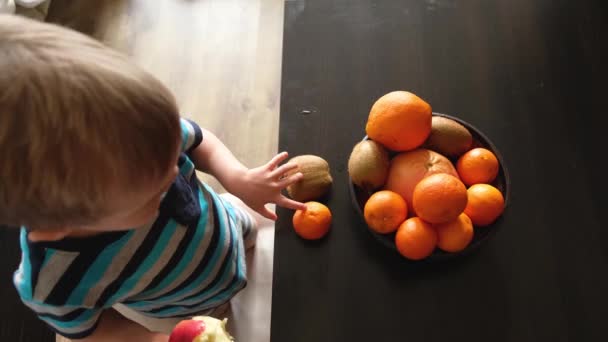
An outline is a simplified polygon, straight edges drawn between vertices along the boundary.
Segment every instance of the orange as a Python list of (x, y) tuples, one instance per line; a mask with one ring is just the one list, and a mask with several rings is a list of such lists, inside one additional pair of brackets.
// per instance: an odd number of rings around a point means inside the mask
[(437, 244), (440, 249), (447, 252), (459, 252), (466, 248), (473, 239), (474, 232), (472, 223), (469, 217), (463, 213), (458, 216), (455, 220), (446, 223), (434, 225), (438, 238)]
[(394, 91), (383, 96), (376, 101), (372, 107), (369, 114), (366, 126), (366, 132), (369, 138), (378, 142), (385, 146), (385, 147), (394, 151), (405, 151), (414, 149), (422, 145), (429, 135), (431, 131), (432, 113), (431, 106), (419, 97), (409, 92), (403, 91)]
[(424, 259), (432, 253), (436, 246), (437, 242), (437, 236), (436, 232), (430, 224), (425, 222), (416, 216), (403, 222), (399, 227), (395, 237), (395, 244), (400, 254), (409, 259), (416, 260)]
[(467, 216), (469, 216), (475, 226), (486, 226), (491, 224), (504, 212), (504, 199), (502, 194), (499, 190), (492, 186), (487, 184), (475, 184), (469, 188), (467, 192), (468, 196), (468, 202), (464, 211)]
[(427, 222), (436, 224), (448, 222), (454, 220), (462, 213), (466, 206), (467, 202), (467, 190), (463, 183), (457, 178), (451, 175), (442, 173), (429, 176), (420, 181), (415, 187), (413, 195), (413, 205), (416, 212), (419, 217)]
[(399, 193), (406, 201), (411, 212), (414, 187), (424, 178), (430, 175), (438, 173), (446, 173), (458, 177), (457, 171), (451, 162), (445, 157), (431, 150), (421, 148), (412, 151), (401, 153), (394, 157), (391, 161), (389, 169), (389, 174), (384, 188)]
[(480, 183), (491, 183), (497, 176), (499, 169), (499, 162), (495, 155), (487, 149), (483, 148), (474, 148), (461, 156), (457, 162), (457, 170), (462, 181), (468, 186)]
[(307, 208), (305, 211), (297, 210), (294, 214), (292, 221), (295, 232), (303, 239), (312, 240), (320, 239), (326, 235), (330, 228), (332, 220), (332, 214), (328, 207), (321, 203), (313, 201), (305, 203)]
[(391, 233), (397, 230), (399, 226), (407, 217), (408, 208), (404, 199), (397, 193), (387, 190), (383, 190), (375, 193), (368, 199), (364, 207), (364, 218), (370, 228), (376, 232), (383, 234)]

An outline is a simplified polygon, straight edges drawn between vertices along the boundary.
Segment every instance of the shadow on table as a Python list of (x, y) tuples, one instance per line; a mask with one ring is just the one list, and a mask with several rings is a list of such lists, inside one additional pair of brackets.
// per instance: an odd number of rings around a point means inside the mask
[[(412, 337), (418, 336), (426, 341), (438, 341), (445, 337), (445, 329), (452, 331), (455, 340), (467, 339), (472, 340), (510, 341), (509, 332), (512, 328), (510, 296), (507, 280), (492, 247), (492, 240), (471, 253), (447, 260), (423, 262), (416, 262), (405, 259), (394, 250), (390, 250), (380, 243), (362, 227), (363, 223), (353, 219), (351, 229), (358, 230), (355, 243), (359, 245), (358, 250), (363, 252), (368, 261), (380, 270), (379, 274), (389, 280), (379, 280), (379, 291), (388, 288), (395, 297), (389, 302), (384, 302), (388, 313), (402, 306), (397, 312), (402, 312), (404, 323), (410, 316), (423, 325), (436, 326), (437, 330), (426, 327), (412, 327)], [(382, 315), (382, 309), (369, 309), (370, 305), (366, 304), (368, 315)]]

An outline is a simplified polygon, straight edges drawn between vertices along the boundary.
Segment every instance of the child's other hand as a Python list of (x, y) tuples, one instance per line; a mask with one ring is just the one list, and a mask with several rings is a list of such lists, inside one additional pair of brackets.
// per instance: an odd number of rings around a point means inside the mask
[(265, 165), (247, 170), (241, 180), (239, 186), (234, 186), (232, 193), (240, 198), (249, 206), (263, 216), (274, 221), (278, 218), (275, 213), (269, 210), (264, 206), (268, 203), (274, 203), (279, 206), (295, 210), (305, 210), (306, 206), (303, 203), (292, 200), (282, 194), (282, 190), (301, 179), (304, 176), (298, 172), (290, 176), (282, 178), (284, 174), (297, 168), (297, 164), (287, 163), (280, 166), (278, 165), (288, 157), (288, 152), (282, 152), (275, 156)]

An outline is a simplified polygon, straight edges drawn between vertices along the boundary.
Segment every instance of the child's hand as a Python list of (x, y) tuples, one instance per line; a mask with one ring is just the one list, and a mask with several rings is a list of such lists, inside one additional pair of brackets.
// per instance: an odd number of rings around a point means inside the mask
[(276, 221), (277, 215), (264, 206), (268, 203), (274, 203), (280, 206), (296, 210), (305, 210), (306, 206), (302, 203), (291, 200), (282, 195), (281, 191), (288, 186), (298, 181), (304, 176), (300, 173), (296, 173), (284, 179), (283, 174), (294, 169), (298, 166), (290, 162), (280, 166), (278, 165), (289, 156), (286, 152), (281, 153), (274, 157), (266, 164), (257, 168), (249, 169), (239, 162), (230, 151), (212, 132), (203, 129), (204, 140), (190, 153), (197, 169), (210, 174), (217, 178), (227, 191), (240, 198), (245, 204), (265, 217)]
[(232, 187), (232, 193), (243, 200), (249, 207), (258, 212), (263, 216), (274, 221), (277, 217), (276, 214), (269, 210), (264, 206), (268, 203), (273, 203), (283, 207), (295, 210), (305, 210), (306, 206), (302, 203), (287, 198), (280, 192), (286, 187), (300, 180), (304, 176), (299, 172), (287, 177), (283, 178), (284, 174), (297, 168), (297, 164), (287, 163), (280, 166), (278, 165), (288, 157), (288, 153), (282, 152), (274, 157), (265, 165), (255, 168), (247, 170), (241, 179), (238, 185)]

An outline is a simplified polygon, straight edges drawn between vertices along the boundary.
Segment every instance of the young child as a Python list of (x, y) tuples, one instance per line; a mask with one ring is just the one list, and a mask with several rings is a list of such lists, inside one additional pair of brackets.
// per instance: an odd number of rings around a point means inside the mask
[[(180, 118), (173, 96), (158, 80), (129, 62), (124, 56), (79, 33), (57, 26), (0, 14), (0, 157), (0, 224), (21, 228), (22, 261), (14, 276), (14, 283), (23, 302), (56, 332), (68, 338), (94, 340), (166, 341), (168, 336), (151, 332), (116, 314), (111, 307), (118, 304), (143, 317), (162, 318), (183, 318), (204, 314), (228, 301), (247, 284), (243, 242), (259, 220), (248, 213), (247, 206), (269, 219), (276, 219), (276, 215), (265, 207), (268, 202), (293, 209), (305, 209), (304, 204), (287, 199), (280, 191), (300, 179), (301, 173), (283, 177), (296, 167), (289, 163), (280, 165), (288, 156), (280, 153), (265, 165), (251, 169), (244, 167), (214, 135), (188, 120)], [(227, 190), (243, 201), (217, 194), (196, 178), (195, 168), (215, 176)]]

